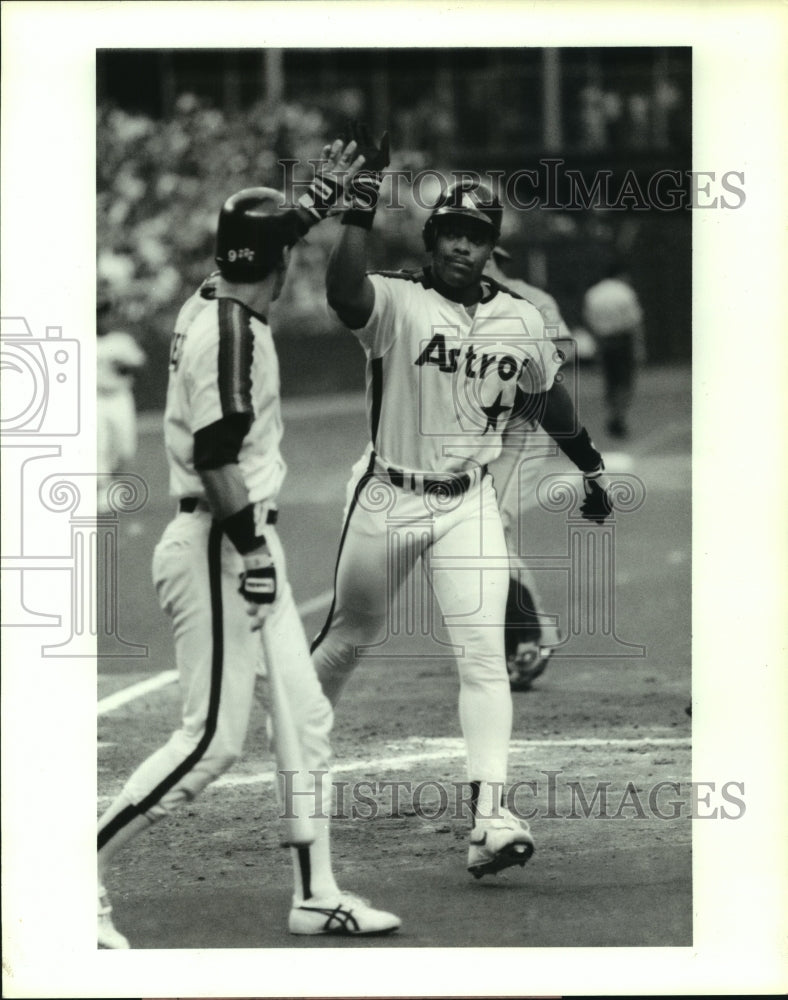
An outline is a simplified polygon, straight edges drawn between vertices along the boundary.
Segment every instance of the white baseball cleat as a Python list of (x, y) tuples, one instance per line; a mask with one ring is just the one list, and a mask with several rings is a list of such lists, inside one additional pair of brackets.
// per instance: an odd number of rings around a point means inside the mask
[(369, 935), (389, 933), (398, 929), (402, 920), (393, 914), (372, 908), (367, 901), (349, 892), (340, 892), (335, 895), (308, 899), (292, 907), (289, 917), (289, 933), (300, 935)]
[(534, 842), (527, 822), (517, 819), (508, 810), (501, 808), (495, 818), (478, 818), (472, 831), (468, 857), (468, 871), (477, 879), (486, 874), (494, 874), (505, 868), (517, 865), (522, 867), (534, 852)]
[(129, 941), (115, 928), (111, 918), (112, 907), (109, 902), (106, 890), (101, 884), (98, 888), (98, 947), (106, 949), (130, 949)]

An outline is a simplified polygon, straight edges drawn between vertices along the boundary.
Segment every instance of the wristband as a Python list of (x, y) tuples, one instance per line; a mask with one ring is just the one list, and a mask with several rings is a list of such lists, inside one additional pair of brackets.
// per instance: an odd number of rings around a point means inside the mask
[(265, 543), (264, 537), (257, 535), (254, 505), (250, 504), (220, 522), (221, 527), (224, 533), (231, 541), (239, 553), (244, 556)]
[(349, 193), (351, 197), (350, 207), (343, 213), (341, 221), (342, 225), (355, 225), (369, 231), (373, 224), (379, 196), (382, 175), (376, 173), (366, 172), (358, 175), (351, 180)]
[(342, 214), (341, 225), (355, 225), (368, 231), (371, 230), (374, 222), (375, 207), (367, 210), (355, 209), (349, 209)]

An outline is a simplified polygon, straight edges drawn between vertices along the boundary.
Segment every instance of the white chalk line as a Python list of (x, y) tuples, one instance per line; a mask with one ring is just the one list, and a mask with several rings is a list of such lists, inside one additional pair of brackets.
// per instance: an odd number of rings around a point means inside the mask
[[(136, 699), (152, 693), (178, 680), (178, 669), (170, 669), (136, 683), (120, 690), (99, 700), (97, 707), (97, 715), (102, 716)], [(303, 602), (297, 606), (298, 613), (303, 617), (328, 607), (333, 597), (333, 590), (328, 590)]]
[(333, 598), (333, 589), (329, 589), (318, 595), (304, 601), (297, 606), (297, 610), (301, 616), (305, 616), (327, 608), (330, 604)]
[[(378, 778), (385, 771), (396, 771), (408, 765), (461, 758), (466, 753), (463, 740), (448, 738), (431, 738), (420, 742), (428, 748), (376, 758), (357, 759), (331, 764), (331, 775), (354, 773), (361, 775), (372, 770)], [(509, 746), (510, 756), (529, 754), (535, 748), (576, 748), (597, 747), (612, 748), (617, 747), (629, 749), (667, 747), (682, 749), (691, 747), (691, 739), (687, 737), (581, 738), (574, 739), (551, 739), (513, 740)], [(231, 788), (273, 784), (276, 779), (276, 772), (268, 770), (253, 775), (225, 774), (205, 788), (205, 793)], [(112, 796), (100, 796), (99, 805), (112, 801)]]
[(115, 692), (99, 701), (97, 707), (97, 715), (101, 716), (118, 708), (131, 701), (144, 696), (172, 683), (178, 679), (178, 669), (170, 669)]
[[(408, 752), (386, 757), (372, 758), (336, 763), (331, 766), (331, 774), (354, 772), (397, 770), (404, 765), (463, 757), (465, 753), (465, 741), (452, 739), (431, 739), (424, 742), (431, 746), (437, 745), (439, 749)], [(510, 754), (525, 754), (537, 747), (628, 747), (691, 747), (691, 740), (686, 737), (646, 737), (642, 738), (593, 738), (514, 740), (509, 745)], [(266, 771), (253, 775), (239, 775), (227, 774), (216, 780), (209, 788), (224, 788), (273, 783), (276, 777), (276, 771)]]

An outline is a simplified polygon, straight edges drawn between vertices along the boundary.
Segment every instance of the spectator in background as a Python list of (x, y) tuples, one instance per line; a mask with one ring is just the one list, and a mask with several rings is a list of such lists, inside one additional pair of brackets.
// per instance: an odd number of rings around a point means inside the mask
[(128, 332), (111, 329), (111, 305), (100, 293), (97, 311), (97, 458), (98, 484), (97, 513), (108, 513), (111, 509), (107, 497), (113, 474), (119, 472), (136, 455), (137, 445), (136, 410), (133, 389), (134, 376), (145, 363), (146, 355)]
[(604, 378), (607, 413), (607, 429), (611, 436), (624, 439), (628, 434), (627, 420), (633, 397), (637, 367), (645, 361), (645, 346), (642, 308), (619, 260), (615, 260), (608, 270), (607, 276), (586, 291), (583, 306), (584, 322), (595, 340)]

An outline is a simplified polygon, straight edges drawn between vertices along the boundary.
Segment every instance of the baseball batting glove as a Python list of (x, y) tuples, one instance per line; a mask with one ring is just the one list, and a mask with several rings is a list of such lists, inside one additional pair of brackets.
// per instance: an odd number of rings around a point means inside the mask
[(327, 145), (323, 148), (322, 155), (315, 177), (306, 193), (299, 198), (298, 204), (309, 212), (317, 222), (326, 218), (341, 199), (348, 186), (364, 163), (364, 160), (357, 148), (357, 142), (352, 139), (346, 144), (342, 139), (336, 139), (333, 144)]
[(607, 479), (604, 475), (604, 464), (602, 463), (597, 470), (583, 473), (583, 483), (585, 498), (580, 508), (582, 518), (598, 524), (602, 524), (613, 512), (613, 507), (609, 496)]
[(343, 214), (342, 223), (358, 225), (368, 229), (372, 227), (384, 171), (390, 165), (390, 152), (388, 131), (384, 132), (379, 142), (375, 142), (367, 125), (354, 121), (350, 127), (352, 139), (356, 144), (356, 152), (364, 158), (363, 166), (358, 170), (348, 186), (347, 192), (350, 197), (350, 208)]
[(277, 596), (277, 577), (273, 559), (266, 545), (244, 556), (244, 571), (240, 575), (239, 592), (247, 603), (247, 613), (256, 620), (251, 625), (253, 632), (260, 628)]

